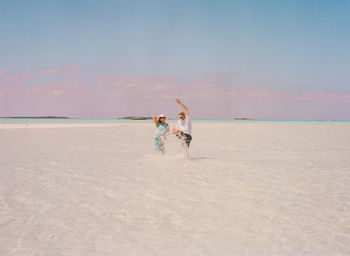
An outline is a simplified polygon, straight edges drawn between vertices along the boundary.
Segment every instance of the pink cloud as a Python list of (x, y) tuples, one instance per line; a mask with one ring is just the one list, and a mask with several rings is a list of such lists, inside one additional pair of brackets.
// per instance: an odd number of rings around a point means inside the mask
[(29, 96), (35, 96), (48, 97), (46, 96), (58, 97), (63, 95), (67, 92), (71, 90), (72, 85), (70, 81), (68, 80), (64, 80), (53, 83), (42, 85), (35, 86), (25, 91), (25, 93)]
[(264, 89), (252, 88), (247, 89), (249, 90), (242, 90), (240, 94), (248, 98), (257, 99), (276, 100), (276, 101), (283, 100), (288, 100), (293, 98), (293, 95), (287, 92), (281, 91), (276, 91)]
[(230, 100), (242, 98), (277, 100), (282, 100), (289, 99), (293, 96), (285, 92), (266, 90), (250, 87), (243, 86), (239, 87), (234, 87), (230, 86), (230, 80), (232, 79), (233, 73), (226, 72), (228, 73), (214, 73), (199, 79), (191, 80), (187, 80), (171, 77), (148, 77), (126, 76), (120, 76), (113, 78), (101, 77), (98, 85), (98, 89), (105, 92), (108, 97), (124, 97), (127, 95), (132, 98), (155, 99), (165, 99), (177, 97), (182, 97), (190, 99), (217, 100)]
[[(63, 107), (74, 112), (77, 105), (83, 112), (87, 108), (97, 113), (105, 111), (113, 114), (113, 108), (121, 102), (137, 110), (146, 111), (153, 108), (160, 102), (170, 102), (176, 98), (181, 98), (188, 102), (192, 102), (201, 111), (203, 102), (211, 102), (212, 104), (208, 111), (213, 108), (220, 112), (221, 107), (245, 105), (245, 109), (260, 112), (257, 108), (269, 106), (273, 107), (286, 105), (296, 106), (300, 103), (306, 105), (318, 105), (314, 102), (350, 102), (350, 94), (330, 93), (320, 93), (296, 94), (283, 90), (273, 90), (244, 85), (238, 86), (233, 83), (234, 73), (226, 72), (217, 72), (195, 79), (166, 76), (143, 77), (139, 76), (97, 76), (89, 85), (85, 82), (81, 68), (74, 64), (61, 67), (40, 69), (31, 74), (9, 74), (5, 71), (0, 73), (3, 77), (1, 81), (5, 81), (0, 89), (0, 96), (3, 102), (4, 98), (9, 102), (21, 102), (22, 106), (17, 106), (26, 110), (25, 104), (36, 106), (41, 104), (51, 106), (56, 104), (58, 110)], [(20, 86), (25, 79), (30, 80), (21, 86)], [(96, 105), (90, 106), (91, 102)]]
[(188, 81), (188, 86), (195, 87), (221, 87), (229, 84), (232, 78), (234, 73), (230, 72), (216, 72), (211, 74), (210, 74), (200, 79), (196, 79), (189, 82)]
[(51, 95), (57, 97), (62, 95), (65, 91), (66, 90), (55, 90), (57, 89), (50, 91), (49, 95)]
[(233, 72), (217, 72), (210, 74), (202, 80), (202, 82), (214, 84), (219, 85), (224, 85), (230, 83), (231, 79), (233, 78), (234, 74)]
[(350, 102), (350, 94), (329, 93), (306, 93), (308, 94), (303, 94), (297, 97), (300, 100), (306, 101), (321, 102), (326, 102), (343, 101)]
[(202, 78), (193, 80), (185, 80), (172, 77), (149, 77), (127, 76), (120, 76), (113, 78), (105, 77), (101, 77), (98, 88), (103, 91), (106, 97), (117, 98), (127, 97), (145, 99), (167, 99), (177, 97), (182, 97), (187, 99), (208, 100), (250, 100), (281, 101), (293, 101), (297, 100), (312, 101), (350, 101), (350, 94), (324, 93), (320, 93), (296, 95), (287, 91), (263, 89), (250, 86), (231, 86), (230, 82), (235, 73), (228, 72), (224, 73), (216, 72), (208, 75)]
[(60, 69), (58, 68), (49, 68), (47, 69), (40, 69), (39, 68), (38, 73), (43, 74), (56, 74), (60, 72)]
[(136, 90), (143, 90), (147, 89), (152, 90), (157, 90), (164, 89), (166, 82), (168, 85), (168, 81), (165, 80), (167, 79), (156, 77), (142, 77), (122, 76), (118, 76), (114, 81), (114, 85), (118, 87), (129, 88), (127, 89)]
[(9, 85), (13, 85), (16, 86), (21, 85), (24, 80), (29, 79), (33, 76), (29, 74), (23, 74), (19, 73), (17, 74), (9, 74), (7, 75), (5, 80), (9, 82), (11, 84)]
[(71, 78), (77, 75), (81, 72), (81, 69), (78, 65), (74, 64), (70, 64), (70, 65), (63, 67), (61, 70), (62, 77), (67, 78)]
[[(89, 87), (82, 85), (78, 87), (73, 85), (71, 79), (81, 73), (81, 68), (75, 64), (71, 64), (58, 68), (46, 68), (40, 69), (34, 74), (7, 74), (5, 70), (0, 70), (0, 74), (5, 75), (5, 79), (12, 85), (19, 85), (25, 80), (37, 76), (49, 74), (59, 74), (62, 79), (54, 83), (33, 86), (29, 89), (18, 89), (17, 92), (22, 91), (29, 95), (39, 95), (55, 97), (61, 97), (67, 95), (98, 95), (98, 97), (117, 98), (161, 99), (167, 99), (181, 97), (188, 99), (207, 100), (237, 100), (252, 99), (273, 101), (292, 100), (300, 100), (313, 102), (350, 101), (350, 94), (328, 93), (312, 93), (297, 95), (284, 91), (276, 91), (248, 86), (232, 86), (231, 83), (234, 73), (230, 72), (219, 72), (213, 73), (198, 79), (188, 80), (175, 77), (167, 77), (161, 76), (157, 77), (123, 76), (112, 77), (102, 76), (97, 80), (97, 86), (93, 87)], [(14, 90), (2, 90), (0, 95), (13, 94)]]
[(0, 70), (0, 76), (6, 75), (7, 73), (7, 71), (5, 70)]
[(110, 78), (107, 76), (103, 76), (98, 79), (98, 81), (99, 79), (97, 87), (100, 88), (104, 88), (109, 86), (110, 84)]
[(71, 78), (77, 75), (81, 72), (81, 68), (78, 65), (74, 64), (64, 66), (55, 68), (45, 68), (39, 69), (38, 68), (37, 73), (42, 74), (59, 74), (61, 77), (66, 78)]
[(225, 72), (227, 73), (213, 73), (201, 79), (193, 80), (189, 80), (173, 77), (149, 77), (127, 76), (120, 76), (113, 78), (101, 77), (97, 87), (101, 90), (105, 90), (109, 96), (114, 95), (114, 96), (129, 95), (133, 97), (148, 99), (155, 98), (159, 99), (162, 98), (187, 97), (200, 98), (223, 98), (233, 94), (229, 89), (221, 87), (228, 85), (233, 73)]
[(124, 94), (126, 93), (118, 92), (105, 92), (107, 93), (102, 94), (108, 98), (120, 98), (126, 96), (128, 96)]
[(175, 87), (173, 79), (168, 77), (148, 77), (126, 76), (120, 76), (113, 78), (101, 77), (97, 87), (101, 91), (105, 93), (109, 97), (121, 97), (126, 95), (133, 98), (142, 98), (147, 99), (152, 98), (168, 97), (168, 95), (173, 93)]

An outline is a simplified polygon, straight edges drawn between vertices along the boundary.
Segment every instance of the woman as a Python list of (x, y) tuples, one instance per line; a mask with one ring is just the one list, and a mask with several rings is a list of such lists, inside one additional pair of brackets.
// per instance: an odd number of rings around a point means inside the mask
[(156, 151), (160, 151), (163, 154), (165, 150), (164, 146), (165, 138), (166, 133), (169, 132), (169, 127), (167, 123), (166, 122), (167, 117), (163, 114), (158, 115), (160, 116), (153, 116), (153, 120), (157, 128), (154, 136), (155, 149)]

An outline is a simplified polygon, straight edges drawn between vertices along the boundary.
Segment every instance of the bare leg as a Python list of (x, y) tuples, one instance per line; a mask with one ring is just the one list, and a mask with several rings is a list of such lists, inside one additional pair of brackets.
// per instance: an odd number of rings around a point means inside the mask
[(160, 140), (162, 144), (161, 149), (161, 151), (160, 149), (162, 156), (165, 152), (165, 148), (164, 146), (165, 140), (165, 136), (160, 136)]
[(175, 134), (178, 138), (180, 141), (184, 155), (184, 156), (187, 160), (189, 157), (189, 147), (186, 142), (185, 136), (181, 134), (181, 131), (176, 129), (173, 129), (173, 134)]
[(189, 159), (190, 158), (189, 153), (189, 148), (187, 144), (186, 143), (185, 141), (184, 143), (182, 143), (183, 152), (184, 154), (184, 158)]

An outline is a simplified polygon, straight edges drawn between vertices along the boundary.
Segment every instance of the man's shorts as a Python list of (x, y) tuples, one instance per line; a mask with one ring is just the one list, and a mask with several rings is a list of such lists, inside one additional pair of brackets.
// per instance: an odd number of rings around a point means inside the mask
[(181, 131), (181, 135), (179, 135), (181, 136), (177, 135), (178, 138), (184, 140), (188, 146), (188, 148), (192, 139), (192, 136)]

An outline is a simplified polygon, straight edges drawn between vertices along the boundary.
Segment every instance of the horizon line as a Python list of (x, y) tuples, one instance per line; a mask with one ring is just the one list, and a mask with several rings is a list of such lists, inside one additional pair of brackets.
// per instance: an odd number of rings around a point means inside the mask
[[(145, 121), (152, 120), (151, 118), (141, 119), (138, 120), (125, 117), (111, 118), (87, 118), (77, 117), (55, 116), (32, 116), (28, 117), (24, 116), (13, 116), (9, 117), (0, 117), (0, 119), (69, 119), (90, 120), (120, 120), (141, 121)], [(350, 121), (350, 120), (342, 119), (268, 119), (246, 118), (234, 118), (230, 119), (216, 118), (192, 118), (192, 120), (208, 120), (229, 121), (238, 121), (236, 122), (243, 121), (321, 121), (319, 122), (326, 121), (330, 122), (343, 121)], [(177, 118), (168, 118), (168, 120), (177, 120)]]

